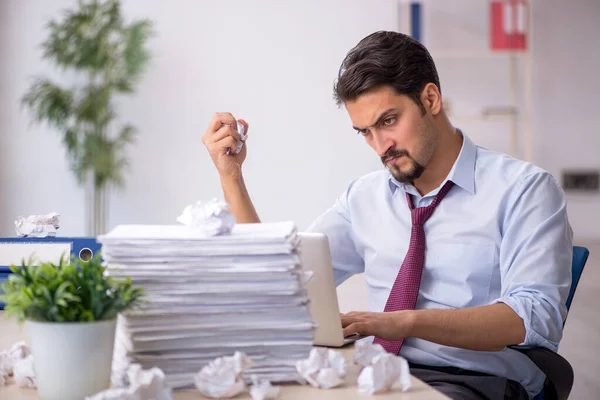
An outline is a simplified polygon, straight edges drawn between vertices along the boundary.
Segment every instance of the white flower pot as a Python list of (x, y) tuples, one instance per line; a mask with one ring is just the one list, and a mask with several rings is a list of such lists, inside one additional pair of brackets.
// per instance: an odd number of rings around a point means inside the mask
[(115, 333), (116, 319), (111, 320), (87, 323), (52, 323), (28, 321), (30, 337), (38, 390), (39, 400), (82, 400), (87, 396), (109, 388)]

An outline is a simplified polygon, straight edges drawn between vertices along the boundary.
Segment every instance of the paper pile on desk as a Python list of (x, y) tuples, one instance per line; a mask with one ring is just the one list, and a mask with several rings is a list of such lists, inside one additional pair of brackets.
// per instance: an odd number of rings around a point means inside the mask
[(193, 387), (195, 374), (217, 357), (231, 356), (237, 351), (245, 353), (251, 361), (251, 367), (243, 374), (248, 383), (251, 376), (273, 382), (295, 381), (300, 379), (295, 367), (296, 361), (307, 358), (312, 347), (314, 324), (309, 313), (307, 292), (304, 287), (305, 278), (297, 251), (299, 241), (294, 223), (236, 225), (230, 235), (207, 237), (186, 226), (120, 226), (98, 239), (103, 245), (102, 253), (111, 276), (130, 276), (134, 284), (145, 288), (150, 304), (142, 310), (119, 317), (113, 367), (113, 381), (116, 385), (125, 384), (123, 380), (128, 363), (139, 363), (144, 368), (158, 367), (164, 371), (167, 385), (173, 388)]

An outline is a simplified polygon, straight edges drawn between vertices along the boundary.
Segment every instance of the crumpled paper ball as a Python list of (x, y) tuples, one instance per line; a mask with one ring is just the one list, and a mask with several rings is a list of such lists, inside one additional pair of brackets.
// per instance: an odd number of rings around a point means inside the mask
[(156, 367), (146, 370), (142, 369), (141, 365), (137, 364), (132, 364), (129, 368), (127, 373), (132, 387), (138, 387), (141, 400), (172, 400), (172, 392), (170, 388), (165, 386), (165, 376), (162, 370)]
[(330, 349), (320, 348), (313, 348), (310, 353), (308, 359), (302, 360), (296, 362), (296, 368), (301, 377), (314, 387), (318, 388), (327, 389), (342, 385), (347, 372), (347, 364), (342, 354), (338, 351)]
[(264, 379), (259, 379), (255, 376), (251, 377), (253, 384), (250, 388), (250, 394), (253, 400), (270, 400), (277, 399), (280, 393), (280, 387), (276, 386), (272, 386), (271, 381)]
[(91, 396), (87, 396), (84, 400), (142, 400), (139, 393), (139, 388), (135, 387), (128, 388), (112, 388), (98, 393)]
[(355, 362), (364, 366), (357, 380), (358, 387), (360, 392), (370, 395), (390, 390), (394, 384), (399, 383), (402, 391), (408, 390), (411, 386), (411, 380), (409, 366), (407, 360), (402, 357), (386, 352), (380, 344), (374, 345), (367, 342), (357, 342), (355, 345)]
[(158, 368), (152, 368), (148, 370), (143, 370), (140, 364), (131, 364), (127, 371), (130, 386), (126, 388), (114, 388), (108, 389), (86, 398), (85, 400), (172, 400), (172, 390), (165, 386), (165, 377), (163, 371)]
[(13, 375), (15, 366), (19, 361), (24, 359), (28, 357), (31, 353), (30, 349), (25, 341), (19, 341), (12, 346), (8, 351), (4, 350), (0, 351), (0, 379), (1, 377), (0, 385), (8, 384), (9, 378)]
[(215, 199), (208, 202), (199, 201), (194, 204), (186, 206), (182, 213), (177, 219), (177, 221), (189, 227), (195, 228), (203, 233), (206, 237), (221, 235), (230, 234), (236, 222), (235, 218), (229, 210), (229, 205), (225, 202)]
[(16, 362), (13, 368), (13, 377), (15, 384), (19, 387), (24, 388), (37, 389), (37, 382), (35, 373), (33, 355), (31, 354), (26, 357)]
[(243, 372), (251, 367), (251, 362), (247, 356), (241, 352), (235, 352), (233, 356), (219, 357), (203, 368), (200, 371), (194, 378), (195, 385), (202, 395), (213, 398), (228, 398), (236, 396), (245, 390), (246, 386), (243, 376)]
[(41, 215), (19, 216), (15, 221), (15, 230), (18, 237), (55, 237), (60, 226), (59, 219), (60, 215), (56, 212), (45, 215)]
[(355, 344), (354, 362), (364, 367), (371, 365), (373, 360), (377, 355), (386, 353), (386, 350), (379, 344), (373, 344), (369, 342), (365, 341), (356, 341)]
[[(239, 122), (237, 122), (237, 130), (241, 137), (241, 141), (237, 143), (236, 150), (235, 148), (234, 154), (239, 154), (243, 146), (245, 141), (247, 140), (247, 136), (245, 133), (245, 127)], [(231, 149), (227, 149), (226, 155), (231, 155)]]

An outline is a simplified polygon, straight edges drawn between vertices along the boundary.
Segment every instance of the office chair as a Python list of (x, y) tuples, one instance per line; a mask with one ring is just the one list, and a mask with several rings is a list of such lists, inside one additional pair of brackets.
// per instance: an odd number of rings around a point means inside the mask
[[(518, 346), (510, 346), (510, 348), (517, 350), (526, 355), (543, 371), (547, 378), (542, 392), (533, 399), (536, 400), (567, 400), (573, 385), (574, 375), (572, 367), (567, 360), (557, 353), (549, 349), (540, 347)], [(571, 303), (589, 254), (589, 250), (584, 247), (574, 246), (573, 250), (572, 265), (572, 282), (569, 295), (566, 302), (567, 311), (570, 309)]]

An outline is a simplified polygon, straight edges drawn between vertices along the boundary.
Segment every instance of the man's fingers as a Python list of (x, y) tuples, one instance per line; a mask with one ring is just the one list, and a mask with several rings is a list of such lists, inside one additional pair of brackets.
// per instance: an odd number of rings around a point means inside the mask
[(241, 137), (239, 133), (230, 126), (226, 125), (224, 125), (212, 135), (208, 138), (208, 143), (215, 143), (229, 136), (233, 137), (236, 141), (240, 141)]
[(344, 328), (354, 322), (355, 322), (354, 318), (353, 318), (347, 314), (345, 314), (341, 316), (341, 321), (343, 329)]
[(215, 132), (219, 130), (223, 124), (234, 126), (237, 130), (237, 122), (232, 114), (227, 112), (218, 112), (213, 114), (209, 123), (209, 128), (208, 128), (210, 132)]
[(349, 312), (343, 315), (345, 315), (350, 317), (354, 317), (359, 316), (365, 314), (365, 312), (362, 312), (353, 311)]
[(368, 336), (372, 335), (367, 332), (367, 328), (368, 324), (364, 322), (355, 322), (351, 324), (344, 328), (343, 333), (345, 338), (346, 337), (352, 335), (356, 333), (360, 335), (367, 336)]
[(357, 333), (357, 330), (356, 323), (352, 323), (344, 328), (343, 331), (343, 336), (345, 337), (355, 334), (353, 333)]
[(363, 321), (367, 318), (369, 313), (361, 312), (350, 312), (346, 314), (342, 314), (341, 317), (342, 327), (345, 327), (355, 322), (362, 321)]
[(215, 143), (219, 153), (226, 154), (227, 150), (227, 149), (231, 149), (233, 153), (233, 151), (235, 151), (237, 145), (237, 141), (231, 136), (228, 136), (223, 139)]

